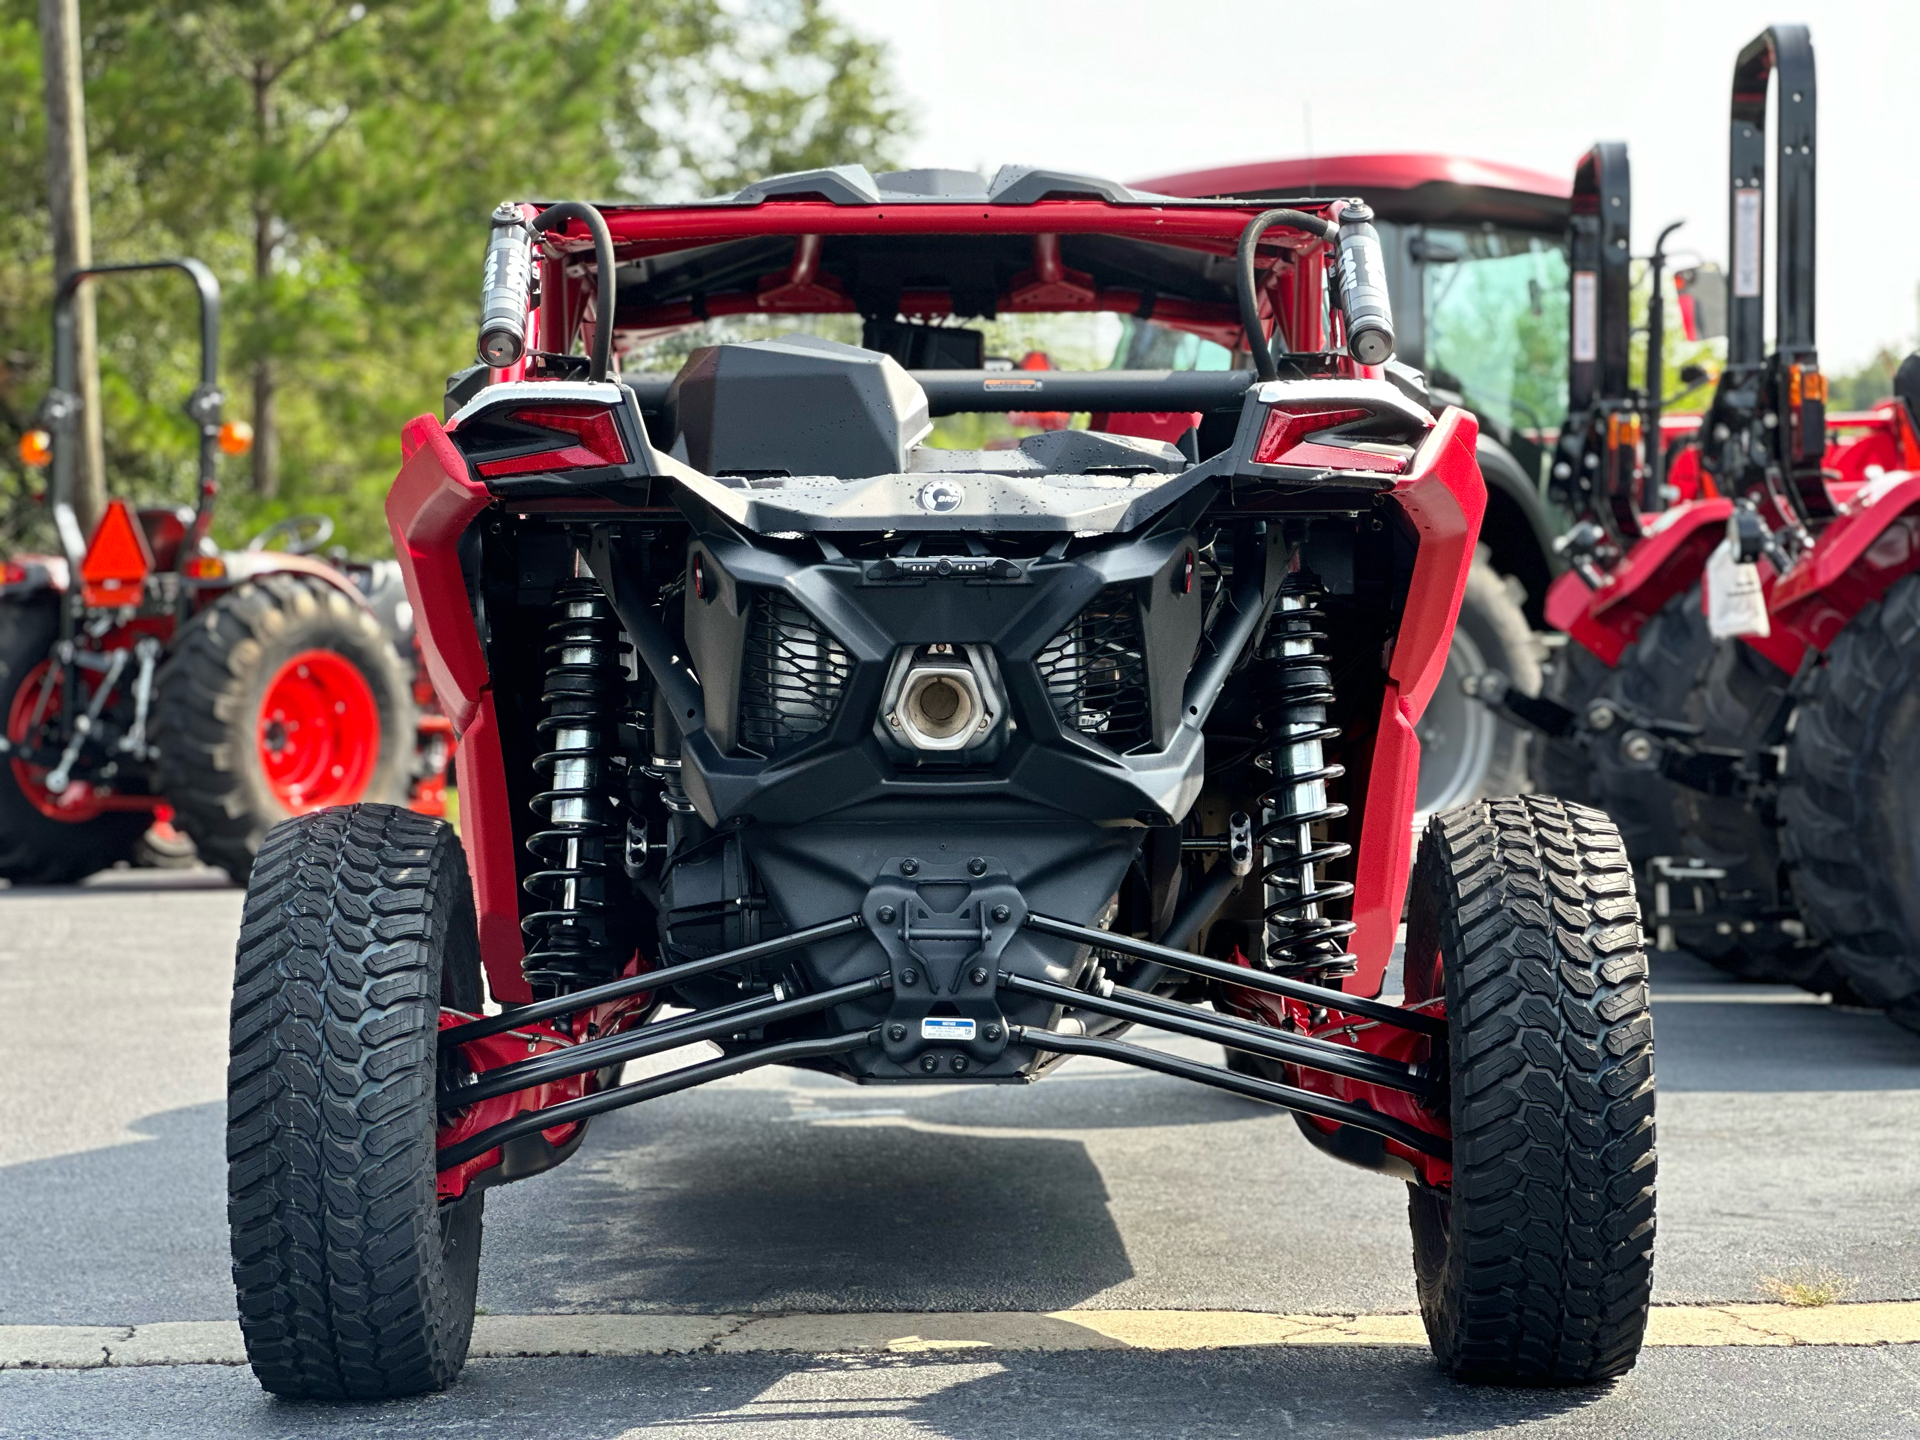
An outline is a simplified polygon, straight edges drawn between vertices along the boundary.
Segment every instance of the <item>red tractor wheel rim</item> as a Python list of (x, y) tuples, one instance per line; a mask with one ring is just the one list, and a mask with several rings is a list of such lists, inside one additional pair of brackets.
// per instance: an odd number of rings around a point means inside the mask
[(381, 729), (378, 708), (368, 682), (357, 666), (337, 652), (317, 649), (301, 652), (283, 664), (264, 689), (256, 739), (267, 786), (289, 812), (300, 813), (359, 800), (365, 792), (379, 754)]
[[(104, 812), (108, 793), (83, 780), (75, 781), (57, 795), (46, 787), (47, 768), (15, 758), (10, 761), (16, 785), (31, 805), (46, 817), (69, 823), (86, 823)], [(15, 691), (7, 715), (6, 733), (8, 741), (15, 746), (28, 739), (36, 708), (40, 706), (42, 685), (52, 662), (45, 659), (31, 669)], [(65, 686), (56, 682), (41, 712), (42, 729), (61, 713)], [(82, 686), (89, 694), (98, 679), (90, 672), (82, 672)]]

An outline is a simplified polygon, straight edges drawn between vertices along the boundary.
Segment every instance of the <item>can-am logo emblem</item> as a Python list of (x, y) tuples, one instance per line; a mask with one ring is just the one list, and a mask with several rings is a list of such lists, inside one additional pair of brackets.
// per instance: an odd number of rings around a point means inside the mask
[(919, 491), (918, 502), (922, 509), (930, 513), (943, 514), (957, 510), (964, 500), (965, 492), (961, 485), (949, 480), (928, 481)]

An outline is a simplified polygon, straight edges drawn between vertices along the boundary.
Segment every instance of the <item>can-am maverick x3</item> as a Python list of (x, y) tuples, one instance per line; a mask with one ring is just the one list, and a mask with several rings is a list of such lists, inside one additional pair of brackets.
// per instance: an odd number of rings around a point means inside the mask
[[(1652, 1044), (1633, 879), (1617, 833), (1600, 813), (1540, 797), (1485, 801), (1435, 816), (1413, 858), (1418, 719), (1440, 679), (1485, 500), (1467, 413), (1431, 414), (1396, 366), (1376, 238), (1360, 203), (1181, 201), (1047, 170), (881, 174), (850, 167), (777, 178), (698, 205), (504, 205), (493, 217), (478, 368), (453, 380), (450, 419), (412, 421), (388, 508), (435, 688), (459, 735), (460, 829), (383, 804), (336, 807), (275, 829), (255, 864), (238, 955), (230, 1127), (234, 1264), (247, 1349), (262, 1384), (281, 1394), (367, 1398), (444, 1387), (463, 1364), (472, 1323), (484, 1189), (556, 1166), (580, 1146), (589, 1117), (768, 1064), (806, 1065), (865, 1083), (1031, 1082), (1074, 1054), (1106, 1057), (1287, 1107), (1317, 1146), (1408, 1183), (1419, 1297), (1436, 1354), (1453, 1375), (1498, 1383), (1585, 1383), (1629, 1368), (1645, 1329), (1653, 1223)], [(1142, 315), (1248, 349), (1252, 368), (1207, 372), (989, 370), (963, 319), (1029, 312)], [(802, 336), (698, 348), (670, 380), (618, 377), (613, 353), (715, 316), (862, 315), (864, 348)], [(970, 453), (927, 447), (930, 415), (1038, 409), (1092, 413), (1093, 424)], [(1221, 1043), (1229, 1063), (1212, 1066), (1122, 1039), (1132, 1024)], [(706, 1041), (718, 1056), (622, 1085), (622, 1062)], [(1405, 906), (1404, 998), (1381, 996)]]

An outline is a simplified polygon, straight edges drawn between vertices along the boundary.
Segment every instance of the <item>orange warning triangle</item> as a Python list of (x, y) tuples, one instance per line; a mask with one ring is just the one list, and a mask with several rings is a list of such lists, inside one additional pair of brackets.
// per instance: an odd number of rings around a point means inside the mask
[(142, 597), (144, 580), (153, 567), (151, 553), (139, 523), (125, 500), (111, 501), (95, 533), (81, 567), (84, 603), (90, 607), (119, 607), (138, 604)]

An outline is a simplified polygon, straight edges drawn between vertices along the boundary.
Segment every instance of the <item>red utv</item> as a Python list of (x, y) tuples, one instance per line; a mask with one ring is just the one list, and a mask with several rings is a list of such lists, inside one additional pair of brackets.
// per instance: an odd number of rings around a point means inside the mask
[[(397, 564), (317, 557), (334, 528), (326, 516), (300, 515), (270, 525), (242, 551), (221, 551), (210, 541), (218, 451), (244, 452), (250, 431), (222, 423), (218, 368), (219, 287), (212, 273), (196, 259), (92, 267), (65, 280), (54, 306), (54, 386), (20, 448), (30, 464), (52, 464), (50, 500), (62, 554), (15, 554), (0, 577), (0, 753), (0, 877), (18, 883), (68, 883), (140, 855), (155, 828), (177, 825), (204, 859), (244, 881), (265, 832), (288, 815), (363, 799), (390, 800), (442, 814), (452, 730), (415, 674), (409, 607)], [(200, 437), (197, 505), (141, 508), (114, 499), (90, 538), (82, 534), (72, 504), (78, 422), (74, 302), (80, 286), (101, 275), (181, 271), (197, 286), (201, 327), (201, 379), (184, 406)]]
[[(411, 422), (388, 508), (434, 687), (458, 734), (462, 829), (380, 803), (329, 808), (277, 826), (254, 866), (236, 966), (229, 1139), (234, 1270), (250, 1362), (273, 1392), (363, 1398), (444, 1387), (462, 1367), (472, 1323), (485, 1190), (553, 1168), (581, 1147), (591, 1117), (769, 1064), (809, 1066), (867, 1085), (1029, 1083), (1076, 1054), (1110, 1058), (1290, 1109), (1316, 1146), (1408, 1185), (1418, 1291), (1436, 1355), (1452, 1375), (1492, 1383), (1584, 1384), (1631, 1367), (1646, 1324), (1653, 1224), (1652, 1046), (1637, 909), (1626, 851), (1604, 815), (1552, 799), (1480, 801), (1433, 817), (1413, 854), (1419, 720), (1441, 677), (1485, 502), (1470, 415), (1430, 409), (1416, 378), (1388, 364), (1394, 338), (1370, 212), (1356, 201), (1189, 202), (1041, 169), (872, 175), (855, 166), (773, 178), (714, 201), (672, 206), (504, 205), (492, 221), (477, 372), (455, 379), (456, 414)], [(985, 369), (973, 320), (1057, 312), (1139, 316), (1249, 352), (1251, 367), (1216, 371)], [(1089, 413), (1095, 421), (988, 451), (928, 446), (932, 416), (1013, 410)], [(643, 340), (725, 316), (803, 316), (780, 338), (698, 346), (672, 375), (640, 372)], [(1124, 1039), (1134, 1024), (1221, 1044), (1227, 1063), (1202, 1063)], [(712, 1057), (622, 1084), (623, 1063), (702, 1042)], [(1174, 440), (1144, 439), (1127, 416), (1191, 416)], [(799, 334), (860, 319), (866, 346)], [(901, 336), (951, 367), (902, 368)], [(1386, 978), (1405, 911), (1400, 993)]]

